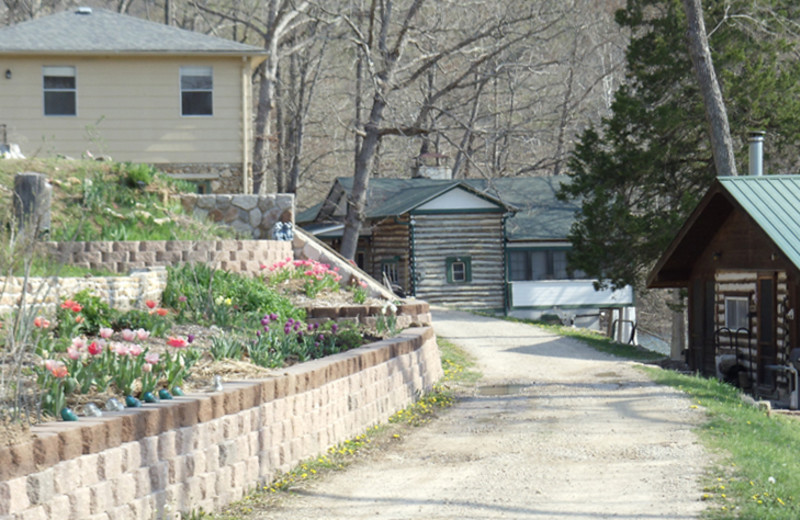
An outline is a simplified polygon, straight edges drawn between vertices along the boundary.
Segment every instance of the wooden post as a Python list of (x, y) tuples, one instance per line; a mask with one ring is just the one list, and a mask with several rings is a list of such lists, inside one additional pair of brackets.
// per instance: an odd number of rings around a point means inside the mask
[(17, 224), (17, 229), (22, 233), (32, 233), (32, 236), (37, 237), (50, 230), (51, 218), (50, 214), (51, 206), (52, 187), (44, 174), (32, 172), (24, 172), (16, 175), (14, 182), (14, 212)]

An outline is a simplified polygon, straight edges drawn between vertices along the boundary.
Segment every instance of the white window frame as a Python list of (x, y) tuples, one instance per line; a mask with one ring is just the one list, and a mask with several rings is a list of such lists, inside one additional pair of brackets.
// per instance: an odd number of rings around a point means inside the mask
[[(212, 117), (214, 114), (214, 107), (215, 103), (214, 96), (213, 66), (180, 66), (179, 71), (179, 101), (180, 113), (182, 117)], [(196, 114), (190, 114), (184, 113), (184, 93), (208, 93), (211, 99), (211, 109), (210, 113)], [(211, 84), (210, 88), (184, 88), (183, 81), (184, 75), (188, 75), (197, 76), (206, 75), (211, 79)]]
[[(741, 328), (750, 329), (749, 316), (750, 299), (746, 296), (726, 296), (724, 300), (725, 318), (725, 326), (733, 332)], [(743, 319), (745, 322), (733, 323), (736, 318)], [(741, 314), (743, 310), (743, 315)]]
[[(78, 109), (77, 88), (77, 68), (74, 66), (62, 65), (42, 66), (42, 103), (43, 115), (47, 117), (73, 117), (77, 116)], [(47, 113), (47, 93), (72, 93), (74, 104), (74, 109), (73, 113), (67, 114)], [(45, 82), (46, 77), (72, 77), (74, 81), (74, 87), (70, 88), (46, 87)]]

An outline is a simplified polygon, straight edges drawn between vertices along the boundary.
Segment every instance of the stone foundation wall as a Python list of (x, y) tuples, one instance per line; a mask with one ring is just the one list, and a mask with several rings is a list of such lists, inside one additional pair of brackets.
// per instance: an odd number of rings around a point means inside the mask
[(266, 240), (272, 238), (271, 231), (274, 224), (278, 222), (283, 212), (289, 210), (294, 223), (294, 194), (242, 195), (232, 194), (200, 195), (188, 194), (180, 196), (181, 204), (186, 212), (200, 219), (206, 219), (216, 223), (223, 224), (243, 234), (253, 238)]
[(178, 513), (199, 509), (214, 510), (243, 497), (252, 487), (272, 480), (278, 471), (287, 471), (305, 459), (324, 453), (327, 448), (358, 435), (414, 401), (416, 393), (428, 390), (442, 375), (440, 358), (432, 328), (410, 329), (396, 338), (282, 370), (282, 375), (264, 380), (244, 382), (226, 382), (222, 392), (195, 394), (120, 412), (107, 413), (104, 417), (71, 423), (57, 422), (34, 427), (35, 441), (0, 449), (0, 520), (45, 519), (74, 520), (160, 519), (176, 518)]
[(201, 262), (218, 269), (234, 272), (255, 274), (261, 272), (260, 265), (271, 265), (276, 262), (292, 256), (291, 243), (268, 240), (216, 240), (214, 241), (145, 241), (95, 242), (55, 242), (48, 244), (61, 262), (87, 268), (104, 269), (118, 273), (125, 273), (135, 270), (159, 266), (168, 266), (190, 262)]
[(114, 308), (123, 311), (136, 308), (145, 309), (144, 302), (148, 300), (159, 301), (167, 282), (167, 273), (163, 267), (133, 272), (128, 276), (112, 277), (93, 277), (87, 278), (65, 277), (29, 278), (25, 287), (23, 277), (0, 277), (0, 317), (11, 314), (15, 309), (19, 309), (24, 292), (25, 303), (24, 308), (37, 308), (36, 314), (43, 313), (54, 314), (59, 304), (64, 300), (85, 289), (89, 289), (93, 295), (97, 296)]

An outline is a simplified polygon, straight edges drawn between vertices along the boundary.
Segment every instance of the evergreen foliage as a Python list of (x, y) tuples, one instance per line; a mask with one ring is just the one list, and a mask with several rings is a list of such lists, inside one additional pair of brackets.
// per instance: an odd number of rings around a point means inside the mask
[[(686, 43), (686, 21), (680, 0), (628, 0), (626, 8), (617, 12), (616, 23), (632, 32), (627, 54), (627, 83), (615, 93), (611, 116), (603, 120), (600, 127), (584, 130), (569, 162), (571, 182), (560, 192), (561, 197), (580, 200), (583, 208), (571, 231), (570, 267), (582, 270), (609, 286), (640, 285), (647, 270), (662, 253), (715, 177), (715, 172), (704, 108)], [(750, 130), (766, 130), (768, 166), (782, 173), (798, 171), (798, 139), (800, 123), (800, 63), (797, 59), (798, 39), (791, 31), (790, 20), (796, 19), (800, 8), (789, 0), (772, 0), (756, 3), (745, 0), (711, 0), (704, 2), (705, 18), (715, 67), (721, 85), (736, 148), (739, 171), (747, 172), (747, 135)]]

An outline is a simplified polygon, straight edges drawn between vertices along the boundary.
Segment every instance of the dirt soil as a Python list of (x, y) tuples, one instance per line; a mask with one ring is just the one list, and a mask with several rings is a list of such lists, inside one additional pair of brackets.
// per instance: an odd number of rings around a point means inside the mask
[(484, 377), (476, 387), (462, 389), (460, 402), (431, 424), (414, 430), (387, 449), (375, 453), (344, 470), (307, 483), (274, 506), (253, 516), (260, 519), (486, 519), (503, 518), (526, 519), (680, 519), (697, 518), (703, 510), (700, 478), (712, 457), (702, 449), (692, 431), (704, 416), (681, 392), (654, 384), (631, 362), (622, 361), (592, 350), (577, 341), (552, 335), (535, 327), (438, 309), (433, 314), (436, 333), (470, 351)]

